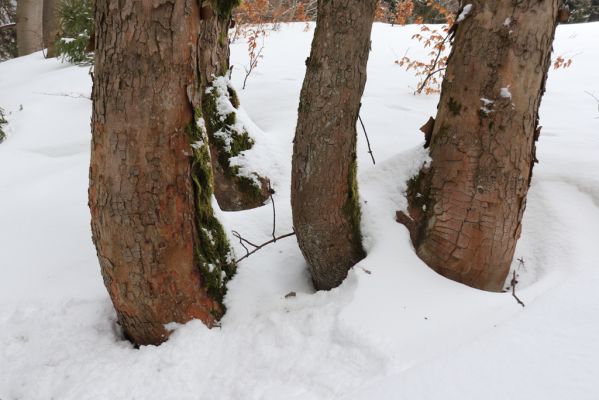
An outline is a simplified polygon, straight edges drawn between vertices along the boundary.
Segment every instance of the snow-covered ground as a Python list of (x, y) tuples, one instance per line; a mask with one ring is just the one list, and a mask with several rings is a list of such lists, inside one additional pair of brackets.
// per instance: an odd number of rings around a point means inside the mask
[[(556, 54), (575, 56), (571, 69), (551, 71), (541, 114), (542, 133), (524, 225), (515, 257), (524, 259), (518, 293), (527, 306), (520, 307), (510, 293), (497, 294), (481, 292), (448, 280), (432, 272), (415, 255), (404, 227), (394, 221), (395, 210), (405, 206), (404, 183), (424, 156), (419, 128), (435, 111), (438, 97), (411, 95), (417, 79), (392, 62), (408, 50), (412, 58), (423, 52), (409, 38), (419, 28), (375, 25), (362, 113), (377, 162), (373, 167), (361, 132), (359, 142), (359, 180), (363, 211), (363, 231), (368, 257), (353, 269), (340, 289), (315, 294), (294, 237), (279, 241), (242, 262), (225, 298), (228, 310), (220, 328), (209, 330), (196, 320), (177, 329), (166, 344), (135, 349), (117, 335), (114, 312), (102, 282), (90, 234), (87, 200), (91, 102), (88, 69), (43, 59), (40, 53), (0, 64), (0, 105), (8, 111), (7, 140), (0, 145), (0, 400), (72, 399), (199, 399), (203, 400), (300, 399), (599, 399), (599, 109), (589, 92), (599, 97), (599, 23), (559, 27), (555, 46)], [(261, 62), (240, 94), (242, 104), (253, 123), (258, 145), (246, 158), (275, 183), (279, 234), (291, 231), (289, 197), (290, 163), (298, 100), (311, 38), (303, 24), (293, 24), (269, 35)], [(271, 227), (271, 205), (250, 211), (221, 214), (226, 226), (258, 242), (269, 238)], [(241, 41), (232, 45), (233, 83), (241, 88), (247, 46)]]

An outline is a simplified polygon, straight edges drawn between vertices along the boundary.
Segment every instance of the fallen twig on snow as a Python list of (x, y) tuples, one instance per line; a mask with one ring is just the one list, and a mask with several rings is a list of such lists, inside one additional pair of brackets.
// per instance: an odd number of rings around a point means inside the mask
[[(359, 113), (358, 114), (358, 118), (364, 132), (367, 143), (368, 148), (368, 152), (370, 155), (374, 165), (376, 165), (375, 159), (371, 148), (369, 139), (365, 126)], [(360, 110), (362, 104), (360, 102)]]
[[(256, 252), (269, 244), (274, 243), (278, 240), (289, 237), (295, 235), (295, 231), (282, 235), (278, 236), (278, 238), (275, 234), (276, 226), (276, 209), (274, 200), (273, 196), (274, 192), (269, 183), (269, 192), (272, 205), (273, 213), (273, 218), (272, 239), (268, 241), (258, 245), (253, 243), (242, 237), (240, 233), (236, 231), (232, 231), (232, 233), (239, 241), (239, 242), (246, 252), (247, 253), (236, 261), (237, 263), (247, 258)], [(246, 245), (246, 244), (254, 248), (250, 251)]]
[[(516, 286), (518, 282), (517, 279), (516, 271), (514, 268), (513, 272), (513, 276), (511, 282), (512, 291), (512, 295), (516, 300), (522, 307), (525, 307), (525, 304), (517, 297), (516, 292)], [(519, 267), (518, 268), (523, 265), (524, 265), (524, 261), (523, 258), (519, 258), (521, 259), (518, 259), (519, 263)]]

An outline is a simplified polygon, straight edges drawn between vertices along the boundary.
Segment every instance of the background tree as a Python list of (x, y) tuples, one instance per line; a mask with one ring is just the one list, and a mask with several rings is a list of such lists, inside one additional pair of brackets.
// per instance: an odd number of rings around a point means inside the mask
[(57, 56), (55, 44), (58, 37), (60, 29), (59, 8), (60, 0), (43, 0), (43, 13), (42, 17), (43, 33), (43, 44), (47, 51), (46, 56), (50, 58)]
[(212, 327), (224, 312), (222, 302), (226, 283), (234, 273), (235, 267), (227, 238), (211, 207), (212, 183), (209, 152), (205, 133), (196, 122), (201, 105), (197, 101), (198, 86), (197, 67), (200, 12), (196, 1), (164, 0), (159, 3), (136, 1), (96, 0), (95, 14), (97, 46), (94, 75), (92, 127), (92, 146), (89, 197), (93, 236), (105, 284), (116, 310), (119, 322), (128, 338), (138, 344), (158, 344), (169, 335), (163, 324), (199, 319)]
[(359, 198), (356, 177), (357, 164), (356, 155), (356, 125), (362, 95), (366, 80), (366, 67), (370, 45), (370, 34), (378, 0), (324, 0), (318, 2), (317, 23), (300, 99), (293, 153), (291, 199), (294, 225), (300, 248), (310, 267), (316, 289), (330, 289), (339, 285), (347, 275), (347, 271), (365, 256), (361, 243)]
[(444, 276), (477, 288), (492, 291), (502, 290), (521, 230), (521, 224), (535, 158), (535, 142), (539, 136), (538, 111), (545, 84), (561, 0), (530, 0), (514, 3), (510, 0), (487, 1), (472, 0), (471, 6), (463, 9), (453, 29), (455, 35), (441, 94), (436, 121), (425, 127), (432, 160), (409, 184), (410, 218), (400, 212), (397, 217), (410, 228), (417, 254), (432, 268)]
[(12, 0), (0, 0), (0, 62), (17, 56), (16, 35), (16, 26), (15, 22), (16, 18), (16, 11), (15, 6)]
[(599, 21), (599, 0), (591, 0), (591, 10), (589, 18), (589, 22), (592, 22)]
[(40, 50), (43, 48), (42, 37), (42, 14), (43, 0), (20, 0), (17, 2), (16, 15), (16, 28), (18, 55), (21, 56), (27, 55)]

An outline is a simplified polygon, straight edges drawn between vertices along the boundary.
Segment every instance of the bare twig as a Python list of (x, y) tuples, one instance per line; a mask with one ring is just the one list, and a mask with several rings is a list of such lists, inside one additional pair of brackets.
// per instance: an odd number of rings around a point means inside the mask
[[(369, 139), (365, 126), (359, 113), (358, 114), (358, 118), (364, 132), (367, 143), (368, 148), (368, 152), (370, 155), (374, 165), (376, 165), (376, 163), (371, 147)], [(360, 110), (362, 104), (360, 102)]]
[[(522, 307), (525, 307), (525, 304), (517, 297), (516, 292), (516, 286), (518, 283), (517, 278), (516, 271), (514, 268), (513, 272), (513, 276), (511, 282), (512, 291), (512, 295), (516, 300)], [(523, 258), (519, 258), (521, 259), (518, 259), (519, 263), (518, 269), (525, 264)]]
[(433, 77), (436, 74), (446, 69), (445, 67), (437, 68), (441, 55), (443, 52), (445, 43), (450, 37), (452, 33), (450, 30), (443, 39), (441, 43), (437, 47), (437, 53), (435, 59), (431, 65), (430, 64), (429, 72), (416, 91), (419, 95), (425, 87), (429, 79)]
[[(598, 112), (599, 110), (599, 98), (598, 98), (593, 94), (591, 92), (585, 91), (585, 93), (586, 93), (594, 99), (597, 103), (598, 107)], [(599, 117), (594, 118), (596, 119), (599, 118)]]
[(70, 97), (71, 98), (83, 98), (88, 100), (92, 100), (91, 99), (90, 97), (80, 93), (59, 93), (39, 92), (32, 92), (35, 94), (50, 96)]
[[(259, 244), (255, 244), (246, 239), (242, 237), (240, 233), (234, 230), (232, 233), (239, 241), (239, 242), (246, 252), (247, 253), (236, 261), (238, 263), (256, 252), (269, 244), (274, 243), (279, 240), (285, 238), (295, 235), (295, 231), (282, 235), (278, 236), (278, 238), (275, 234), (276, 226), (276, 211), (275, 204), (273, 196), (274, 192), (270, 186), (270, 182), (268, 188), (273, 210), (273, 218), (272, 239), (266, 242)], [(250, 251), (246, 244), (254, 248)]]
[(271, 189), (270, 182), (268, 184), (269, 196), (271, 200), (273, 213), (273, 223), (272, 234), (273, 240), (277, 241), (276, 240), (275, 232), (276, 228), (276, 211), (275, 204), (273, 196), (274, 192), (275, 191)]
[[(256, 246), (253, 250), (249, 251), (248, 252), (246, 247), (247, 254), (235, 261), (238, 263), (243, 260), (247, 258), (256, 252), (269, 244), (276, 242), (278, 240), (289, 237), (295, 235), (295, 231), (292, 231), (292, 232), (282, 235), (279, 236), (261, 244)], [(232, 233), (243, 242), (249, 243), (244, 239), (236, 232)]]
[[(264, 38), (262, 38), (262, 43), (257, 53), (254, 52), (254, 48), (251, 47), (252, 45), (250, 44), (250, 63), (248, 67), (244, 67), (246, 73), (243, 84), (242, 90), (244, 90), (246, 87), (247, 80), (252, 72), (256, 67), (260, 58), (262, 57), (262, 52), (265, 46), (264, 42)], [(257, 32), (254, 35), (254, 40), (256, 40)], [(255, 41), (254, 44), (255, 47)]]

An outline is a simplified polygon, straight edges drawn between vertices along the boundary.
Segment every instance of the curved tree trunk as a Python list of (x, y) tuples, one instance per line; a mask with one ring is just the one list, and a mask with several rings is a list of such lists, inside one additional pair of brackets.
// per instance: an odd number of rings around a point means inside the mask
[(43, 0), (43, 44), (47, 51), (46, 56), (49, 58), (56, 57), (56, 52), (55, 43), (58, 37), (60, 28), (60, 24), (58, 12), (59, 0)]
[[(212, 3), (207, 1), (203, 3), (201, 10), (200, 37), (203, 44), (199, 56), (203, 113), (209, 138), (212, 163), (215, 183), (214, 187), (215, 195), (221, 209), (227, 211), (235, 211), (249, 209), (261, 206), (269, 196), (269, 182), (266, 178), (255, 175), (256, 181), (239, 176), (237, 172), (230, 164), (230, 158), (237, 155), (226, 149), (231, 146), (234, 152), (248, 150), (253, 146), (253, 142), (246, 133), (241, 132), (232, 136), (236, 143), (232, 146), (226, 145), (214, 134), (222, 130), (233, 131), (232, 127), (235, 122), (235, 112), (231, 113), (226, 116), (219, 116), (213, 96), (217, 93), (212, 87), (213, 80), (219, 77), (226, 76), (228, 72), (230, 51), (228, 35), (229, 26), (231, 21), (231, 10), (214, 8), (214, 4), (226, 3)], [(228, 99), (234, 108), (239, 107), (237, 95), (232, 87), (228, 87)]]
[(43, 48), (42, 39), (42, 16), (43, 0), (19, 0), (17, 3), (16, 25), (17, 35), (17, 49), (19, 56), (27, 55), (40, 50)]
[(463, 20), (457, 24), (430, 145), (431, 165), (409, 184), (410, 212), (415, 221), (399, 218), (412, 227), (412, 238), (418, 255), (432, 268), (446, 277), (479, 289), (494, 291), (502, 290), (521, 230), (521, 223), (535, 159), (535, 142), (539, 136), (538, 112), (550, 62), (550, 56), (561, 0), (527, 0), (516, 3), (510, 0), (485, 1), (472, 0), (470, 13), (462, 12)]
[(310, 267), (316, 289), (330, 289), (341, 284), (350, 268), (364, 257), (360, 232), (360, 208), (356, 177), (356, 124), (362, 95), (366, 80), (366, 67), (370, 45), (370, 36), (377, 0), (323, 0), (318, 2), (317, 24), (300, 99), (298, 119), (293, 151), (291, 199), (294, 225), (300, 248)]
[(93, 235), (105, 283), (126, 336), (136, 344), (158, 344), (168, 337), (164, 324), (198, 318), (211, 327), (225, 310), (221, 302), (226, 282), (235, 271), (226, 235), (211, 209), (212, 183), (209, 154), (205, 134), (196, 124), (194, 112), (201, 105), (191, 98), (198, 94), (197, 62), (199, 9), (196, 1), (164, 0), (160, 2), (96, 0), (96, 53), (94, 77), (92, 129), (93, 135), (89, 192)]

